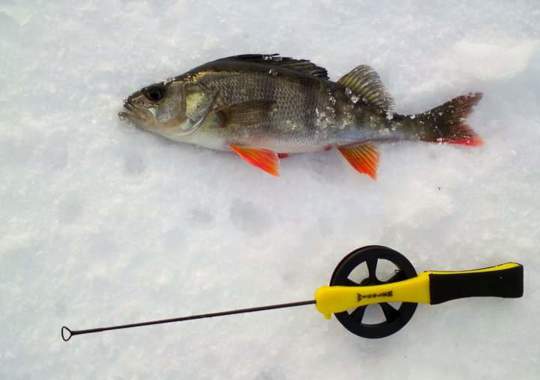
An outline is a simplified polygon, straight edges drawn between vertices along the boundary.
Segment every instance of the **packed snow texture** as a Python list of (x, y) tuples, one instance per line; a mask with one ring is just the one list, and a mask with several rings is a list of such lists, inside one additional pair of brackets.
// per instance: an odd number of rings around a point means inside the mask
[[(540, 375), (540, 251), (540, 8), (537, 1), (187, 1), (31, 1), (0, 0), (0, 269), (0, 378), (5, 379), (431, 379), (538, 379)], [(248, 165), (234, 155), (170, 142), (129, 126), (116, 118), (124, 97), (143, 86), (179, 74), (207, 61), (237, 53), (275, 53), (312, 60), (327, 68), (334, 81), (358, 64), (369, 64), (379, 72), (401, 113), (421, 112), (468, 91), (483, 91), (484, 97), (468, 121), (486, 142), (481, 149), (423, 143), (383, 144), (377, 182), (354, 172), (335, 151), (293, 156), (282, 161), (281, 178), (272, 177)], [(61, 325), (77, 329), (309, 299), (316, 287), (326, 284), (336, 263), (351, 250), (369, 244), (384, 244), (404, 253), (418, 269), (465, 269), (516, 261), (525, 265), (525, 296), (521, 299), (467, 299), (434, 306), (419, 306), (410, 323), (397, 334), (383, 340), (366, 340), (348, 333), (336, 320), (326, 321), (312, 306), (74, 337), (68, 344), (60, 340)]]

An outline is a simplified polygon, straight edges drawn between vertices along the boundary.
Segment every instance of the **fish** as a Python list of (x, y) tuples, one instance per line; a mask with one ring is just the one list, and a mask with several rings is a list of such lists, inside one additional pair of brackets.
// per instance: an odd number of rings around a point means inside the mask
[(218, 59), (201, 65), (179, 76), (149, 85), (131, 94), (124, 102), (124, 109), (118, 116), (142, 129), (174, 141), (191, 144), (211, 149), (233, 152), (246, 162), (273, 176), (279, 176), (280, 160), (291, 154), (325, 151), (335, 148), (356, 171), (376, 179), (380, 156), (378, 148), (380, 144), (401, 141), (418, 141), (474, 147), (484, 144), (482, 138), (467, 124), (466, 119), (483, 95), (479, 92), (458, 96), (426, 112), (409, 115), (393, 113), (393, 101), (376, 71), (367, 65), (359, 65), (335, 82), (330, 79), (326, 69), (307, 60), (284, 57), (278, 54), (245, 54)]

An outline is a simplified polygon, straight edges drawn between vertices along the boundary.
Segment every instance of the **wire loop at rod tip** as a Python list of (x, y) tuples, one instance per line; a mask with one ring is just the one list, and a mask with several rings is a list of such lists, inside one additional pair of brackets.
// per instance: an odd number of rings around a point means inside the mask
[(70, 340), (72, 336), (73, 335), (71, 330), (68, 327), (64, 326), (61, 329), (61, 335), (62, 339), (66, 342)]

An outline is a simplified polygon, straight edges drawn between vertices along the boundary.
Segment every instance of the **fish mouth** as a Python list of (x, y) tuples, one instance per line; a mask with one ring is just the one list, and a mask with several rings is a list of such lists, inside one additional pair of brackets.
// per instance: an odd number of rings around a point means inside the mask
[(124, 101), (124, 110), (118, 113), (118, 117), (122, 120), (128, 121), (138, 126), (142, 127), (145, 123), (150, 121), (151, 117), (150, 112), (143, 108), (138, 107), (132, 103), (130, 98)]
[(131, 103), (129, 99), (128, 99), (124, 101), (124, 110), (118, 113), (118, 117), (122, 120), (134, 121), (134, 119), (137, 119), (137, 108)]

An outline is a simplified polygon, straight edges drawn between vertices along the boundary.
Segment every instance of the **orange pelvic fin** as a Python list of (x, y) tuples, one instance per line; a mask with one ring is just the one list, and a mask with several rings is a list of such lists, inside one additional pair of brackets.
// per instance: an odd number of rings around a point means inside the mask
[(259, 148), (254, 148), (242, 146), (234, 145), (230, 144), (230, 148), (244, 160), (250, 164), (259, 168), (271, 175), (275, 176), (279, 176), (279, 158), (277, 154), (271, 150)]
[(338, 147), (338, 149), (348, 162), (360, 173), (366, 174), (375, 180), (376, 178), (379, 155), (376, 147), (370, 143), (362, 143), (358, 144), (354, 144)]

